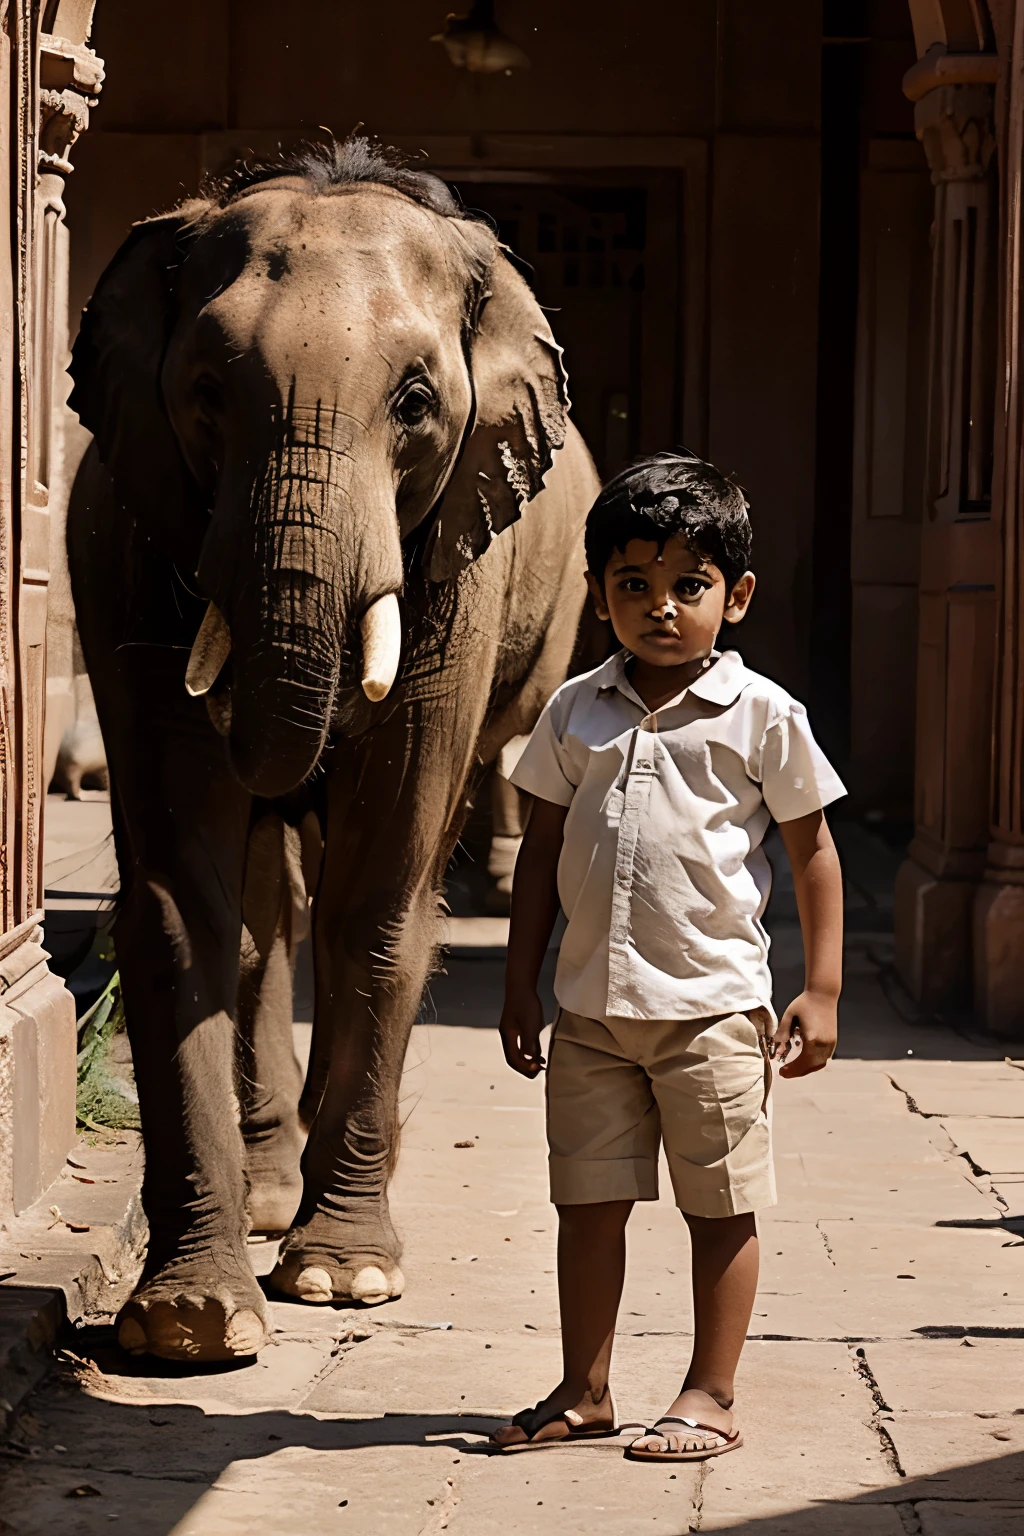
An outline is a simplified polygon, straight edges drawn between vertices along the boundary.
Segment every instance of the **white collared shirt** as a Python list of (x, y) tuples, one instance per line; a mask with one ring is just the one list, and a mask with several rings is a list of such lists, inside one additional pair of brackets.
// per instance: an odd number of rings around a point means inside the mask
[(770, 889), (770, 869), (761, 844), (772, 817), (783, 823), (822, 808), (847, 792), (812, 736), (805, 709), (779, 686), (746, 668), (737, 652), (715, 653), (711, 668), (656, 713), (650, 712), (628, 681), (624, 650), (588, 674), (571, 679), (551, 698), (512, 774), (511, 782), (528, 793), (568, 808), (558, 869), (558, 892), (567, 921), (556, 970), (555, 994), (562, 1008), (593, 1018), (694, 1019), (771, 1006), (768, 939), (760, 921)]

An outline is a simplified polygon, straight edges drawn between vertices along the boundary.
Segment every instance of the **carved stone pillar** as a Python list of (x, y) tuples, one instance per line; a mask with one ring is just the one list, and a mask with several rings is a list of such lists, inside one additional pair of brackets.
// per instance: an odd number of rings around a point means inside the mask
[(67, 241), (62, 197), (70, 147), (86, 124), (102, 79), (102, 64), (87, 46), (93, 0), (0, 0), (0, 110), (4, 115), (0, 219), (13, 223), (0, 234), (0, 744), (0, 1213), (28, 1205), (58, 1174), (75, 1131), (76, 1032), (73, 999), (47, 965), (42, 929), (42, 843), (46, 617), (52, 498), (61, 494), (55, 425), (64, 400), (63, 378), (66, 359)]
[(927, 155), (935, 191), (929, 368), (928, 445), (921, 541), (915, 791), (915, 835), (896, 885), (896, 963), (905, 985), (921, 1007), (942, 1010), (967, 1008), (971, 998), (973, 901), (984, 871), (987, 836), (997, 560), (991, 509), (997, 337), (997, 214), (993, 96), (998, 60), (990, 55), (949, 55), (942, 50), (920, 61), (907, 75), (904, 88), (915, 102), (916, 130)]
[(1024, 347), (1020, 288), (1024, 255), (1021, 202), (1024, 140), (1024, 2), (1016, 0), (1011, 61), (1000, 112), (1002, 258), (997, 452), (994, 501), (999, 533), (998, 619), (990, 834), (983, 880), (974, 899), (975, 1009), (991, 1033), (1005, 1039), (1024, 1040), (1024, 614), (1024, 464), (1024, 381), (1021, 376)]

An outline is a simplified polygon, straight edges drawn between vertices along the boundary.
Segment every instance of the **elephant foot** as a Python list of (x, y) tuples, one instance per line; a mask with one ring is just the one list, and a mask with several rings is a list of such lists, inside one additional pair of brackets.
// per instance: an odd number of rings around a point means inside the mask
[(310, 1303), (353, 1302), (374, 1306), (400, 1296), (404, 1288), (404, 1278), (394, 1255), (387, 1253), (382, 1231), (377, 1241), (360, 1240), (351, 1228), (320, 1214), (303, 1228), (292, 1230), (282, 1245), (279, 1261), (270, 1277), (270, 1285), (287, 1296)]
[(345, 1301), (357, 1302), (369, 1306), (379, 1305), (403, 1294), (404, 1276), (395, 1263), (382, 1264), (362, 1259), (342, 1263), (325, 1259), (319, 1255), (307, 1257), (296, 1251), (287, 1255), (277, 1264), (270, 1278), (271, 1285), (284, 1294), (302, 1301), (317, 1304)]
[(228, 1361), (255, 1356), (267, 1341), (268, 1306), (248, 1263), (206, 1254), (175, 1263), (143, 1282), (119, 1313), (117, 1333), (119, 1345), (133, 1355), (151, 1354), (165, 1360), (197, 1364)]

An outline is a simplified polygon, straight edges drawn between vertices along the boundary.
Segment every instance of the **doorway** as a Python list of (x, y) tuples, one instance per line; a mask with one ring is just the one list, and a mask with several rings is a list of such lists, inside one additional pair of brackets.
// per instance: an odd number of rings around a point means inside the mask
[(679, 307), (680, 239), (678, 177), (652, 176), (637, 184), (615, 184), (595, 179), (466, 182), (466, 177), (456, 177), (467, 208), (487, 214), (549, 316), (554, 336), (564, 350), (573, 418), (606, 481), (640, 453), (674, 445), (678, 431), (681, 330)]

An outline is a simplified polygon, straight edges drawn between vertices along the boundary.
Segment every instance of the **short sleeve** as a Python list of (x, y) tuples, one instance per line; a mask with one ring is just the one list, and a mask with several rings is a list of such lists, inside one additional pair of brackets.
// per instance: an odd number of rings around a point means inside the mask
[(515, 767), (509, 775), (509, 781), (517, 788), (546, 801), (567, 807), (571, 804), (577, 787), (566, 774), (570, 764), (557, 734), (552, 716), (552, 705), (550, 701), (540, 717)]
[(844, 785), (814, 739), (804, 707), (791, 700), (785, 713), (771, 723), (765, 732), (761, 748), (761, 784), (766, 806), (777, 823), (791, 821), (825, 807), (847, 793)]

